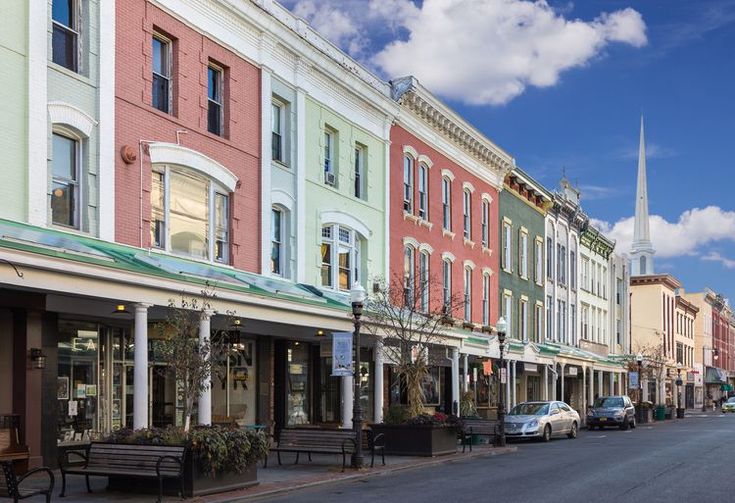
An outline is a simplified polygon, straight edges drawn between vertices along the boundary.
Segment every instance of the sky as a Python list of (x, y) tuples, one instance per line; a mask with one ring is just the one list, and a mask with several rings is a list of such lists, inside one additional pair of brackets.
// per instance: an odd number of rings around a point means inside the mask
[(472, 0), (280, 0), (286, 6), (383, 79), (412, 75), (517, 160), (517, 164), (550, 189), (556, 188), (563, 173), (582, 190), (582, 206), (595, 225), (617, 241), (617, 251), (628, 252), (632, 237), (640, 116), (644, 117), (647, 152), (649, 207), (656, 272), (673, 274), (690, 293), (708, 287), (735, 301), (735, 175), (731, 150), (735, 142), (735, 0), (586, 0), (582, 1)]

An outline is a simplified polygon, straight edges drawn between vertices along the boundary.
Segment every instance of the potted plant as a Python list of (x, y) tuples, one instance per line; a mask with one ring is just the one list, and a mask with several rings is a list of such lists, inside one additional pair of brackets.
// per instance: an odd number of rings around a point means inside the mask
[[(429, 414), (426, 410), (425, 384), (430, 381), (430, 369), (447, 358), (445, 339), (446, 324), (459, 302), (454, 298), (444, 298), (439, 281), (428, 280), (419, 284), (397, 275), (389, 284), (382, 284), (368, 300), (367, 307), (368, 322), (365, 326), (375, 335), (380, 350), (384, 352), (387, 361), (391, 362), (402, 390), (402, 402), (389, 407), (382, 424), (371, 425), (375, 433), (384, 435), (386, 454), (429, 456), (456, 452), (456, 417), (441, 413)], [(459, 409), (458, 403), (444, 405), (446, 411)], [(445, 301), (426, 304), (426, 298)], [(437, 291), (429, 292), (433, 285)]]
[[(157, 428), (136, 430), (122, 429), (112, 433), (105, 441), (112, 443), (124, 443), (154, 445), (187, 445), (188, 449), (184, 469), (184, 492), (187, 497), (198, 496), (239, 489), (257, 484), (257, 462), (263, 459), (268, 453), (268, 442), (264, 433), (252, 430), (214, 426), (198, 426), (187, 432), (180, 428)], [(156, 492), (155, 481), (151, 484), (127, 477), (112, 476), (108, 479), (110, 488), (128, 490), (132, 487), (142, 492)], [(165, 481), (165, 493), (176, 494), (176, 481)]]

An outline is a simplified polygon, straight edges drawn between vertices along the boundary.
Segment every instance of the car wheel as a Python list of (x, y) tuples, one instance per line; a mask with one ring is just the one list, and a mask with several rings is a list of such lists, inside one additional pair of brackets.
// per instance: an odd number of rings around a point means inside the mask
[(551, 438), (551, 426), (547, 424), (544, 428), (543, 433), (541, 437), (541, 441), (544, 442), (549, 442)]
[(636, 427), (636, 420), (634, 416), (631, 420), (630, 425), (631, 429), (635, 429)]
[(578, 428), (576, 422), (573, 422), (571, 428), (571, 429), (567, 436), (569, 437), (567, 438), (573, 439), (577, 437)]
[(627, 419), (620, 425), (620, 429), (624, 431), (627, 430), (628, 430), (629, 426), (630, 426), (629, 421), (628, 422)]

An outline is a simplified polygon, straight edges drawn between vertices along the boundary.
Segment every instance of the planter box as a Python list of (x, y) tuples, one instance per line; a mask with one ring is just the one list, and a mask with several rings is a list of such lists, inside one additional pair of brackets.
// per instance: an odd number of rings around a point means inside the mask
[(392, 425), (376, 424), (370, 426), (375, 434), (383, 434), (385, 441), (385, 453), (389, 455), (422, 456), (434, 456), (457, 453), (457, 430), (453, 427), (440, 427), (425, 425)]
[[(184, 471), (184, 493), (186, 497), (200, 496), (245, 488), (257, 485), (257, 463), (250, 466), (242, 473), (221, 473), (214, 476), (200, 473), (197, 464), (190, 461), (192, 456), (188, 455)], [(131, 492), (149, 494), (158, 494), (158, 479), (143, 479), (134, 477), (116, 476), (109, 476), (108, 489), (124, 492)], [(164, 495), (177, 496), (179, 481), (172, 479), (164, 479)]]
[(637, 423), (641, 424), (652, 423), (653, 421), (653, 409), (642, 409), (637, 411), (636, 412), (636, 419)]

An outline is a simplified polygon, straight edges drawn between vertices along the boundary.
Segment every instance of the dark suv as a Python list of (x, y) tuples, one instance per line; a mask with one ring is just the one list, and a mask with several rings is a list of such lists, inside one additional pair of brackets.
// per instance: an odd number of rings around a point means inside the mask
[(635, 428), (635, 409), (629, 396), (612, 396), (598, 397), (594, 402), (593, 406), (589, 408), (586, 419), (588, 428), (593, 430), (596, 426), (601, 429), (607, 426), (616, 426), (623, 430), (630, 428)]

